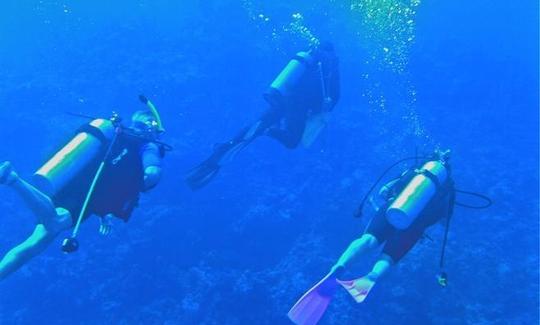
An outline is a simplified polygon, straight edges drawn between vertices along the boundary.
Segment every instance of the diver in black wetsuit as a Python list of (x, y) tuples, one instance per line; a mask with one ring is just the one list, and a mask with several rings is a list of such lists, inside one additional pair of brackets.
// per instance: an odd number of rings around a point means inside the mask
[(212, 155), (206, 160), (189, 172), (186, 181), (193, 190), (203, 187), (216, 175), (222, 165), (233, 158), (235, 154), (245, 147), (259, 136), (264, 135), (274, 138), (288, 148), (295, 149), (301, 142), (306, 146), (310, 145), (325, 125), (327, 113), (333, 110), (338, 101), (340, 96), (339, 63), (333, 47), (330, 43), (324, 42), (317, 47), (306, 52), (299, 52), (289, 63), (273, 82), (263, 98), (271, 105), (258, 121), (251, 126), (243, 129), (231, 140), (225, 143), (217, 144)]

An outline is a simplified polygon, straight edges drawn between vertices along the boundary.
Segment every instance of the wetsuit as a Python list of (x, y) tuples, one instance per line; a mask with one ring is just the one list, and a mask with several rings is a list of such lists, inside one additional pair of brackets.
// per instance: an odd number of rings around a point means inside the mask
[(406, 255), (423, 235), (426, 229), (439, 221), (452, 215), (455, 197), (455, 192), (452, 178), (448, 177), (447, 181), (441, 185), (440, 189), (410, 226), (403, 230), (399, 230), (392, 226), (387, 220), (385, 215), (388, 208), (403, 189), (416, 174), (413, 170), (405, 172), (398, 180), (386, 185), (388, 190), (383, 195), (382, 199), (386, 201), (377, 211), (367, 228), (365, 232), (376, 237), (379, 243), (384, 243), (383, 252), (392, 258), (393, 261), (397, 263), (402, 257)]
[[(121, 135), (113, 148), (110, 158), (107, 162), (93, 194), (84, 218), (94, 214), (100, 216), (111, 214), (127, 222), (138, 202), (139, 194), (144, 190), (144, 170), (150, 166), (160, 166), (163, 155), (159, 146), (154, 143), (145, 141), (138, 138)], [(96, 159), (58, 193), (52, 199), (56, 207), (64, 207), (70, 212), (75, 223), (79, 215), (86, 196), (101, 159)]]

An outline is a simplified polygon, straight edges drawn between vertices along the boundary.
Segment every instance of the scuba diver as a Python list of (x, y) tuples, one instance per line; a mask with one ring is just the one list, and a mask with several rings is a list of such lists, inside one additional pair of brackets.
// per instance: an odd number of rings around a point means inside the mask
[(278, 141), (288, 148), (294, 149), (301, 143), (308, 148), (326, 124), (327, 116), (333, 109), (339, 100), (340, 94), (339, 63), (332, 44), (325, 42), (306, 52), (299, 52), (288, 64), (272, 83), (263, 97), (270, 106), (258, 121), (251, 126), (243, 129), (230, 141), (215, 145), (213, 154), (207, 159), (188, 173), (186, 181), (190, 188), (196, 190), (206, 185), (217, 173), (222, 165), (230, 161), (240, 151), (259, 136), (266, 135)]
[(109, 234), (111, 227), (110, 219), (114, 216), (127, 222), (138, 202), (139, 194), (153, 189), (159, 183), (162, 172), (161, 163), (167, 146), (159, 141), (159, 137), (164, 131), (159, 115), (153, 104), (141, 95), (140, 100), (147, 105), (147, 109), (137, 111), (132, 115), (130, 127), (122, 127), (120, 118), (115, 113), (111, 119), (95, 119), (80, 128), (76, 136), (47, 162), (34, 174), (30, 183), (20, 177), (9, 162), (0, 163), (0, 183), (13, 189), (22, 199), (36, 217), (36, 225), (32, 234), (23, 242), (10, 250), (0, 261), (0, 280), (4, 279), (31, 259), (45, 250), (61, 232), (73, 228), (73, 234), (63, 241), (62, 250), (67, 253), (75, 252), (79, 246), (76, 238), (81, 222), (91, 215), (100, 216), (100, 233), (104, 235)]
[[(386, 170), (364, 198), (357, 214), (361, 213), (368, 196), (375, 212), (362, 236), (352, 242), (324, 278), (300, 298), (287, 314), (294, 323), (303, 325), (316, 324), (323, 315), (336, 290), (341, 286), (350, 293), (357, 303), (364, 301), (375, 284), (388, 272), (390, 268), (401, 260), (423, 236), (427, 228), (446, 218), (446, 228), (440, 262), (441, 272), (439, 276), (439, 284), (446, 286), (446, 274), (442, 269), (449, 223), (454, 209), (456, 192), (449, 162), (449, 151), (442, 152), (436, 151), (434, 155), (412, 169), (408, 170), (382, 187), (375, 198), (369, 195), (388, 171), (399, 163), (411, 158), (402, 159)], [(381, 246), (382, 252), (367, 275), (354, 280), (340, 280), (346, 269), (355, 261)]]

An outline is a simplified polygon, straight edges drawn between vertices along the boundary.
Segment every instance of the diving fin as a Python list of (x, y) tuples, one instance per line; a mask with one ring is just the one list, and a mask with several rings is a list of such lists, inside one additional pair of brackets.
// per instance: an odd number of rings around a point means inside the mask
[(375, 281), (371, 280), (368, 276), (365, 276), (360, 278), (352, 280), (343, 281), (341, 280), (336, 280), (340, 285), (347, 290), (357, 303), (361, 303), (364, 301), (375, 284)]
[(186, 177), (186, 181), (189, 187), (193, 190), (197, 190), (203, 187), (209, 183), (217, 174), (221, 167), (224, 157), (226, 157), (231, 149), (231, 145), (226, 143), (216, 144), (214, 147), (213, 154), (209, 158), (193, 169), (188, 173)]
[(243, 140), (238, 141), (234, 140), (226, 143), (220, 143), (215, 145), (213, 154), (205, 161), (190, 171), (186, 177), (186, 181), (188, 185), (193, 191), (201, 188), (210, 182), (215, 177), (222, 166), (228, 163), (245, 147), (250, 143), (250, 140)]
[(303, 295), (290, 310), (287, 315), (291, 321), (298, 325), (316, 325), (322, 317), (331, 301), (338, 287), (337, 279), (334, 272), (332, 272), (327, 275), (318, 283)]
[(197, 190), (203, 187), (211, 181), (217, 174), (221, 166), (213, 161), (211, 160), (207, 160), (201, 164), (190, 171), (186, 177), (186, 182), (192, 190)]
[(246, 140), (235, 143), (221, 144), (218, 146), (222, 146), (227, 147), (226, 151), (222, 154), (222, 156), (220, 160), (221, 165), (223, 165), (227, 164), (233, 160), (239, 152), (249, 144), (249, 141)]

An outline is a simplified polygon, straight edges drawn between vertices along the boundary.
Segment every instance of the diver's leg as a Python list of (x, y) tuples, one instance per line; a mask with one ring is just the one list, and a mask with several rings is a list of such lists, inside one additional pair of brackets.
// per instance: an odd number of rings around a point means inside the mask
[(249, 127), (241, 131), (237, 136), (228, 142), (215, 144), (213, 152), (207, 159), (188, 172), (185, 179), (189, 187), (193, 190), (200, 189), (210, 182), (217, 174), (222, 166), (232, 160), (236, 155), (240, 151), (250, 143), (255, 138), (254, 136), (248, 137), (246, 135), (249, 131)]
[(278, 114), (276, 110), (270, 108), (258, 121), (251, 126), (243, 129), (232, 139), (227, 142), (214, 145), (214, 151), (211, 156), (190, 171), (186, 176), (186, 183), (194, 190), (201, 188), (207, 184), (215, 177), (222, 166), (235, 158), (237, 154), (259, 136), (264, 134), (270, 126), (274, 124)]
[(254, 139), (264, 133), (265, 125), (264, 121), (262, 120), (258, 120), (252, 125), (251, 126), (244, 129), (242, 131), (233, 141), (237, 142), (250, 142), (254, 140)]
[(268, 129), (266, 134), (271, 137), (283, 144), (286, 148), (293, 149), (297, 147), (300, 143), (302, 139), (306, 126), (306, 117), (300, 113), (290, 114), (283, 119), (283, 127), (275, 127)]
[(46, 229), (44, 225), (38, 224), (35, 228), (31, 236), (23, 242), (9, 251), (0, 261), (0, 281), (6, 278), (10, 274), (18, 269), (32, 258), (36, 256), (46, 249), (48, 246), (54, 239), (59, 232), (52, 232)]
[(231, 161), (236, 155), (239, 152), (255, 139), (258, 135), (256, 132), (257, 126), (257, 122), (254, 126), (242, 129), (234, 138), (224, 143), (219, 143), (214, 145), (214, 150), (212, 154), (203, 164), (208, 165), (214, 165), (219, 166), (227, 163)]
[(367, 276), (371, 281), (376, 282), (376, 281), (387, 273), (391, 267), (391, 266), (395, 264), (393, 258), (388, 255), (383, 253), (375, 263), (370, 272)]
[(47, 223), (47, 221), (53, 220), (56, 216), (56, 212), (55, 207), (50, 198), (42, 192), (21, 178), (17, 176), (15, 179), (10, 185), (19, 195), (34, 214), (36, 217), (38, 223)]
[(369, 293), (375, 285), (378, 280), (389, 271), (390, 267), (395, 263), (393, 258), (386, 254), (382, 254), (376, 262), (373, 267), (370, 273), (365, 276), (356, 279), (338, 282), (349, 292), (356, 302), (360, 303), (364, 301), (367, 297)]
[(379, 210), (370, 221), (363, 235), (351, 243), (347, 249), (341, 256), (336, 264), (333, 268), (333, 270), (338, 269), (343, 269), (349, 267), (354, 261), (363, 256), (368, 252), (378, 247), (394, 234), (394, 230), (387, 221), (385, 215), (385, 209), (379, 209)]
[(12, 168), (9, 162), (4, 163), (1, 167), (9, 168), (3, 171), (9, 173), (9, 181), (5, 183), (16, 191), (36, 217), (38, 224), (42, 224), (51, 231), (54, 229), (64, 229), (69, 224), (68, 219), (70, 219), (66, 216), (67, 210), (63, 209), (56, 209), (51, 199), (45, 194), (33, 186), (22, 179), (17, 174)]
[(239, 152), (258, 137), (266, 133), (269, 127), (270, 127), (279, 121), (280, 111), (274, 108), (269, 108), (253, 125), (243, 128), (234, 138), (227, 142), (216, 145), (213, 155), (206, 162), (222, 163), (231, 161), (236, 155)]
[(332, 270), (336, 270), (340, 268), (346, 268), (350, 266), (354, 261), (363, 256), (368, 252), (378, 247), (380, 244), (376, 237), (372, 234), (366, 233), (359, 238), (353, 241), (348, 247), (338, 260), (336, 264), (333, 266)]
[(271, 128), (267, 133), (267, 135), (281, 143), (284, 146), (289, 149), (293, 149), (297, 148), (300, 143), (302, 133), (292, 132), (288, 130), (276, 128)]
[(259, 120), (249, 127), (243, 129), (232, 141), (236, 143), (243, 142), (251, 142), (256, 138), (267, 133), (270, 128), (278, 123), (282, 117), (283, 113), (280, 109), (273, 107), (269, 107), (264, 113)]

